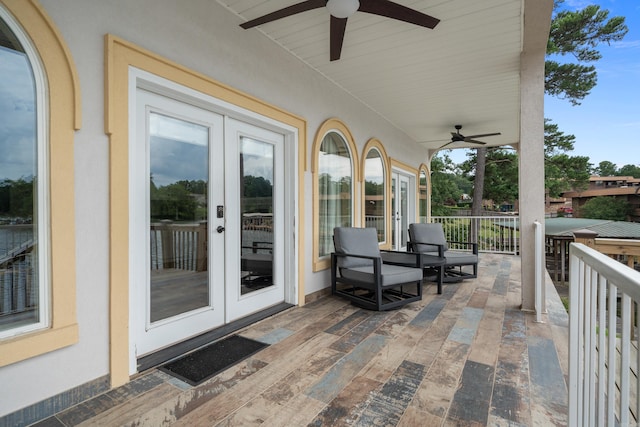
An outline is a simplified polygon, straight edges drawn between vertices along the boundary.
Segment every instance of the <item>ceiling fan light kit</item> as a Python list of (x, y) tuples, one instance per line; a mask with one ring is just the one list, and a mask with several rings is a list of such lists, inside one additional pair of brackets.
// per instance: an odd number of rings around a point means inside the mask
[(357, 0), (328, 0), (326, 6), (328, 10), (331, 15), (337, 18), (349, 18), (358, 10), (360, 6), (360, 2)]

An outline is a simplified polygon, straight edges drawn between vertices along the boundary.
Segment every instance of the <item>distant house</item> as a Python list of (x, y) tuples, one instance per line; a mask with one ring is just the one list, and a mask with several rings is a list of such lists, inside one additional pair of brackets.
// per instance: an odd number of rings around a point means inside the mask
[(629, 220), (633, 222), (640, 222), (640, 178), (636, 178), (629, 176), (612, 176), (608, 177), (592, 176), (589, 180), (589, 185), (587, 189), (582, 191), (571, 191), (563, 193), (564, 197), (572, 200), (572, 206), (575, 217), (580, 217), (580, 210), (587, 201), (595, 197), (612, 197), (621, 198), (627, 201), (633, 207)]

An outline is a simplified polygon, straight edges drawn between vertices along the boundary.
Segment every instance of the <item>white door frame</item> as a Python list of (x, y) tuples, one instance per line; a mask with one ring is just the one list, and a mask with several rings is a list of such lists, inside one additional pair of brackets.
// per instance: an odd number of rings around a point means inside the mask
[[(134, 67), (129, 67), (128, 103), (130, 120), (129, 133), (130, 149), (136, 139), (135, 109), (137, 101), (136, 93), (138, 88), (147, 90), (221, 115), (226, 116), (282, 134), (284, 138), (284, 176), (298, 176), (298, 129), (294, 127), (222, 100), (213, 97)], [(284, 302), (291, 304), (298, 304), (298, 253), (296, 249), (299, 245), (297, 240), (299, 235), (296, 214), (299, 210), (297, 197), (298, 191), (298, 179), (284, 179), (284, 195), (285, 217), (283, 229), (283, 270)], [(130, 237), (129, 246), (129, 374), (137, 373), (137, 357), (135, 330), (134, 326), (141, 321), (140, 317), (139, 302), (131, 292), (136, 287), (132, 269), (137, 248), (135, 240)], [(130, 179), (129, 205), (134, 206), (132, 202), (131, 181)], [(129, 235), (133, 236), (131, 229), (134, 225), (130, 219)]]
[[(395, 189), (390, 185), (391, 190), (396, 193), (392, 195), (395, 205), (395, 212), (393, 208), (391, 214), (392, 227), (396, 232), (392, 242), (392, 246), (394, 250), (405, 251), (407, 246), (402, 246), (402, 241), (401, 237), (403, 233), (408, 241), (408, 224), (415, 222), (416, 214), (416, 180), (415, 173), (410, 172), (393, 165), (391, 173), (391, 183), (396, 182)], [(402, 227), (402, 219), (399, 207), (401, 199), (401, 195), (400, 182), (407, 182), (407, 208), (406, 221), (407, 227)]]

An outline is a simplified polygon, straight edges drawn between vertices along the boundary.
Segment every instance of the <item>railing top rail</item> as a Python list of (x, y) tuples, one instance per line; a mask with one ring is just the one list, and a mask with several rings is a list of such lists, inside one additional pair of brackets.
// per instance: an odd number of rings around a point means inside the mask
[[(631, 296), (634, 301), (640, 301), (640, 273), (629, 267), (617, 261), (612, 259), (604, 254), (581, 243), (572, 243), (570, 246), (570, 256), (579, 258), (589, 265), (614, 284), (625, 293)], [(578, 280), (578, 277), (571, 277), (571, 281)]]
[(640, 240), (622, 239), (596, 238), (594, 241), (594, 248), (603, 253), (610, 255), (621, 255), (640, 256)]

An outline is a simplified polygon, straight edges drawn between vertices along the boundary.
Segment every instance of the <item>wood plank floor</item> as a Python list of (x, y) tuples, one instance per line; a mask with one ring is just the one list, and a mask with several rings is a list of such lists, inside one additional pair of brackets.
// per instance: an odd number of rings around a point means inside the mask
[(146, 372), (126, 385), (71, 408), (39, 423), (43, 426), (103, 425), (152, 426), (373, 426), (498, 426), (567, 425), (567, 316), (551, 282), (547, 280), (548, 313), (543, 316), (544, 323), (536, 323), (534, 315), (520, 311), (520, 259), (515, 256), (480, 254), (479, 278), (445, 286), (443, 295), (436, 295), (435, 283), (425, 283), (423, 300), (394, 311), (379, 313), (359, 309), (336, 297), (325, 297), (303, 307), (292, 308), (240, 331), (240, 335), (269, 343), (269, 347), (194, 388), (158, 370)]

